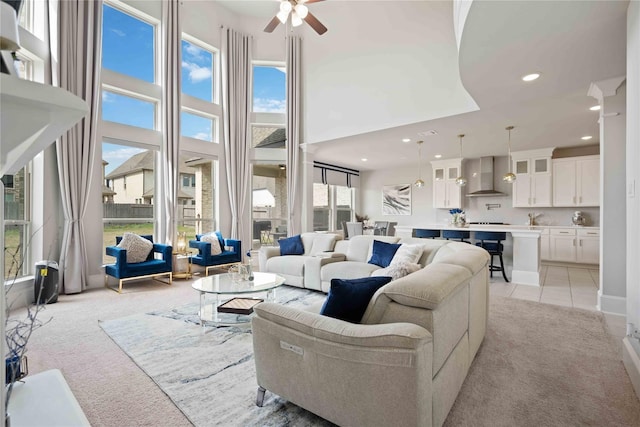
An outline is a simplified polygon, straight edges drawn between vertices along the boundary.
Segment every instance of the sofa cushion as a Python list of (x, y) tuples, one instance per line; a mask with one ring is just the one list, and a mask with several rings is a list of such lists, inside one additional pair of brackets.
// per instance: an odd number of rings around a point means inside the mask
[(333, 251), (335, 246), (337, 235), (333, 234), (325, 233), (315, 233), (317, 234), (314, 238), (309, 254), (313, 256), (324, 252)]
[(211, 243), (211, 255), (218, 255), (222, 252), (222, 248), (221, 248), (218, 236), (216, 233), (209, 233), (201, 236), (200, 240), (206, 242)]
[(341, 262), (336, 262), (323, 265), (321, 271), (321, 280), (324, 282), (330, 282), (333, 278), (352, 279), (371, 276), (372, 272), (379, 269), (377, 265), (365, 263), (366, 262), (346, 261)]
[(376, 270), (370, 276), (388, 276), (395, 280), (417, 271), (423, 267), (420, 264), (407, 262), (392, 262), (388, 267)]
[(390, 264), (407, 263), (417, 263), (420, 259), (423, 252), (423, 245), (419, 244), (407, 244), (403, 243), (398, 249), (394, 255), (392, 260)]
[(376, 240), (374, 240), (371, 258), (369, 259), (368, 263), (377, 265), (383, 268), (388, 267), (392, 260), (395, 254), (401, 245), (399, 244), (388, 243)]
[(383, 276), (381, 277), (368, 277), (350, 280), (336, 279), (331, 279), (331, 287), (320, 314), (354, 323), (359, 323), (368, 305), (371, 298), (379, 288), (389, 283), (393, 278)]
[(281, 275), (303, 277), (305, 261), (311, 257), (306, 256), (292, 255), (285, 255), (287, 256), (282, 256), (270, 258), (266, 263), (266, 271), (272, 273)]
[(126, 259), (127, 263), (138, 263), (146, 261), (153, 248), (153, 244), (150, 240), (133, 233), (126, 232), (117, 246), (118, 247), (126, 250)]
[(278, 241), (280, 248), (280, 252), (281, 256), (290, 255), (304, 255), (304, 247), (300, 235), (296, 235), (285, 239), (281, 239)]

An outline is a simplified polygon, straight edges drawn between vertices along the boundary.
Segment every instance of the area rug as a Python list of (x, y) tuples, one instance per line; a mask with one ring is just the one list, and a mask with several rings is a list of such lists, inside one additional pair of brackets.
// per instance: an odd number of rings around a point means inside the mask
[[(620, 359), (620, 351), (607, 332), (601, 313), (492, 296), (488, 332), (459, 395), (446, 421), (445, 426), (562, 426), (595, 425), (640, 426), (640, 406)], [(250, 329), (237, 327), (209, 328), (203, 333), (197, 318), (198, 303), (170, 310), (152, 312), (100, 323), (103, 329), (159, 386), (195, 426), (331, 426), (328, 422), (268, 392), (262, 409), (255, 406), (256, 383)], [(284, 286), (278, 295), (279, 302), (300, 306), (314, 304), (323, 299), (323, 294)]]

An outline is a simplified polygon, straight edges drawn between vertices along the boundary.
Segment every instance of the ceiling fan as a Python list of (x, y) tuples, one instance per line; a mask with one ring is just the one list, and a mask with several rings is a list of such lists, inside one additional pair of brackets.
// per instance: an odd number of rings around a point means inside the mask
[(306, 5), (324, 0), (280, 0), (280, 10), (264, 29), (265, 32), (271, 33), (280, 23), (285, 24), (290, 14), (291, 16), (291, 23), (294, 28), (301, 25), (303, 20), (308, 24), (320, 35), (324, 34), (328, 29), (313, 15), (308, 10)]

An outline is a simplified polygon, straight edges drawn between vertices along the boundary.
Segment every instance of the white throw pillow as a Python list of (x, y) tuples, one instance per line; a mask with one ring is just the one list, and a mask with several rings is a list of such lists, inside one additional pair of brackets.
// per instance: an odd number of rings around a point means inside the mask
[(395, 254), (390, 264), (391, 265), (399, 263), (418, 263), (423, 252), (424, 248), (422, 244), (402, 244), (398, 249)]
[(126, 259), (127, 263), (137, 263), (144, 262), (153, 248), (153, 243), (147, 239), (136, 234), (125, 232), (121, 241), (117, 246), (126, 250)]
[(421, 265), (416, 263), (400, 262), (396, 263), (391, 263), (388, 267), (376, 270), (370, 276), (390, 276), (394, 280), (398, 279), (421, 269)]
[(209, 233), (202, 236), (201, 236), (200, 240), (206, 242), (211, 243), (211, 255), (218, 255), (222, 252), (219, 241), (218, 236), (214, 233)]

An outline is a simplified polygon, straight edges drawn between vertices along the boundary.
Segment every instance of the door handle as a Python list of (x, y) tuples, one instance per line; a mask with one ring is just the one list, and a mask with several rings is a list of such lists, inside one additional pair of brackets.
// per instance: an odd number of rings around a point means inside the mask
[(577, 240), (573, 239), (573, 246), (576, 246), (576, 241)]

